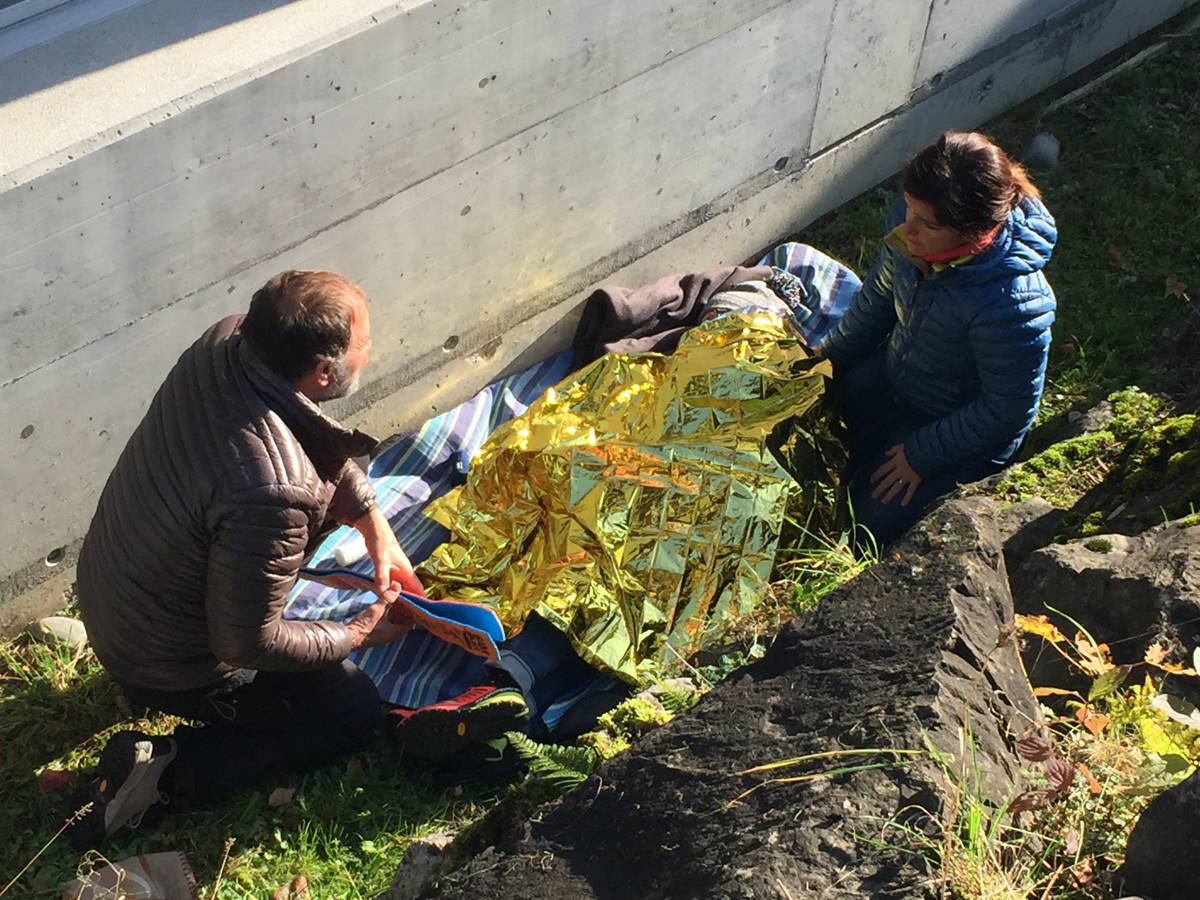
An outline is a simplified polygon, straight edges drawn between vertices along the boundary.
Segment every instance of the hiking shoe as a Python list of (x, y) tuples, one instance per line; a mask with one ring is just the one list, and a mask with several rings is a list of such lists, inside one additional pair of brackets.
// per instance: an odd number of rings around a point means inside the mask
[(90, 802), (92, 807), (69, 827), (67, 834), (72, 846), (81, 851), (97, 847), (104, 839), (126, 824), (137, 827), (148, 810), (155, 805), (167, 802), (158, 785), (164, 770), (177, 757), (176, 741), (167, 737), (153, 737), (139, 732), (123, 731), (112, 736), (102, 752), (98, 769), (98, 777), (78, 791), (72, 801), (72, 809), (77, 810)]
[(398, 708), (391, 711), (393, 736), (403, 749), (417, 757), (427, 759), (441, 759), (451, 756), (472, 744), (497, 739), (509, 731), (523, 731), (528, 718), (528, 708), (520, 690), (480, 684), (453, 698), (415, 710)]
[(441, 788), (450, 788), (473, 783), (492, 783), (509, 782), (524, 774), (528, 767), (506, 738), (501, 737), (496, 739), (474, 743), (441, 763), (433, 774), (434, 784)]

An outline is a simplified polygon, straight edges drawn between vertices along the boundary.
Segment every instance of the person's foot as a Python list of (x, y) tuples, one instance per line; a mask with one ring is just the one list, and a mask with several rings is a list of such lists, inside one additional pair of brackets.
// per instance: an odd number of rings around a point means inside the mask
[(77, 811), (90, 802), (90, 809), (68, 828), (68, 839), (77, 850), (95, 848), (106, 838), (126, 824), (137, 827), (148, 810), (155, 805), (167, 801), (158, 786), (164, 770), (175, 759), (177, 752), (175, 741), (167, 737), (153, 737), (139, 732), (123, 731), (112, 736), (102, 752), (98, 769), (98, 777), (78, 791), (72, 801), (72, 808)]
[(440, 763), (433, 776), (434, 783), (441, 789), (476, 783), (497, 783), (511, 781), (524, 773), (528, 767), (505, 737), (474, 743)]
[(528, 717), (528, 708), (520, 690), (480, 684), (451, 699), (414, 710), (398, 708), (391, 711), (392, 733), (399, 745), (416, 757), (428, 759), (441, 759), (451, 756), (472, 744), (501, 738), (506, 732), (524, 730)]

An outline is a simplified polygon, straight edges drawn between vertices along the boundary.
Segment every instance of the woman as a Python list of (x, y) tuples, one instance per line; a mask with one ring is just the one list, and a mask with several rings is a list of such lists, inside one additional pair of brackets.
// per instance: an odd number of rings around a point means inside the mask
[(880, 548), (904, 533), (935, 500), (961, 483), (975, 481), (998, 470), (1010, 460), (1034, 419), (1042, 392), (1056, 299), (1042, 272), (1056, 241), (1056, 225), (1022, 167), (981, 133), (945, 132), (937, 142), (918, 153), (903, 173), (904, 197), (893, 205), (887, 220), (888, 232), (875, 264), (839, 322), (821, 343), (821, 351), (835, 363), (835, 381), (851, 454), (847, 482), (858, 546)]

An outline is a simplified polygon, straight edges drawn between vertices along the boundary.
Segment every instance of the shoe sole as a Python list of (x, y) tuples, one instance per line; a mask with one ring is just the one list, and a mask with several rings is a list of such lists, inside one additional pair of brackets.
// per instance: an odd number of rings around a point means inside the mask
[(109, 810), (121, 797), (127, 796), (131, 787), (128, 783), (138, 760), (138, 740), (134, 735), (122, 732), (115, 735), (109, 740), (101, 754), (97, 777), (73, 797), (72, 806), (76, 811), (90, 801), (92, 807), (79, 821), (68, 830), (68, 838), (73, 847), (78, 850), (97, 848), (110, 831), (106, 822)]
[(453, 755), (473, 743), (495, 739), (510, 731), (522, 731), (529, 717), (524, 702), (498, 700), (478, 708), (452, 709), (425, 709), (414, 713), (393, 729), (394, 738), (406, 752), (423, 759), (440, 759)]

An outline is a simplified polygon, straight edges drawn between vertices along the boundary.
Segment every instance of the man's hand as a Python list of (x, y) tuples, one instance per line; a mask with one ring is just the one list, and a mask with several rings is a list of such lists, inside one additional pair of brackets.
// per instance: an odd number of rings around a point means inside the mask
[(379, 596), (391, 601), (395, 600), (397, 590), (424, 596), (424, 589), (414, 572), (413, 567), (398, 543), (386, 518), (377, 506), (354, 522), (352, 526), (363, 535), (367, 553), (375, 566), (375, 589)]
[(399, 611), (399, 607), (393, 606), (389, 600), (381, 597), (352, 618), (346, 625), (353, 637), (353, 649), (362, 649), (388, 643), (405, 635), (413, 625), (408, 615), (394, 615)]
[(871, 496), (885, 504), (900, 496), (902, 506), (908, 505), (922, 481), (922, 477), (913, 470), (906, 459), (903, 444), (897, 444), (887, 451), (888, 458), (871, 476), (871, 483), (875, 485)]

